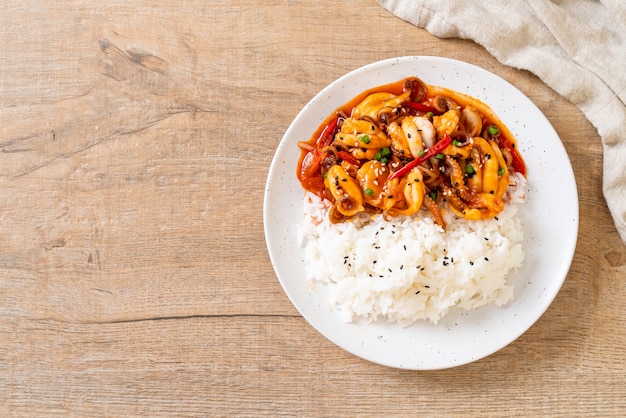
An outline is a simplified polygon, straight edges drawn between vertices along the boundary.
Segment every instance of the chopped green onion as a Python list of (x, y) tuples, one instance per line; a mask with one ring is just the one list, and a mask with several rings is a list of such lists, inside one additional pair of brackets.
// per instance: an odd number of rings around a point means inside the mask
[(437, 191), (435, 190), (433, 190), (429, 192), (429, 195), (432, 200), (436, 200), (437, 196)]
[(380, 162), (384, 164), (388, 163), (388, 161), (389, 161), (387, 157), (382, 157), (380, 160)]
[(427, 111), (426, 116), (428, 119), (432, 119), (434, 115), (433, 112), (428, 112)]
[(490, 127), (489, 125), (488, 131), (490, 135), (495, 136), (499, 134), (500, 132), (499, 128), (495, 125), (491, 125)]
[(435, 155), (435, 158), (439, 160), (443, 160), (445, 158), (444, 154), (440, 153), (439, 153)]
[(364, 191), (364, 192), (367, 196), (371, 196), (375, 193), (374, 192), (372, 189), (368, 188), (367, 187)]
[(323, 174), (323, 178), (326, 179), (328, 175), (328, 172), (326, 172)]
[(425, 155), (425, 151), (424, 150), (420, 150), (422, 151), (419, 151), (418, 156), (421, 157)]
[(459, 146), (460, 144), (460, 142), (456, 140), (453, 140), (452, 143), (453, 146)]
[(359, 141), (364, 143), (365, 144), (369, 144), (370, 142), (370, 137), (367, 135), (365, 135), (361, 137), (360, 136)]
[(466, 173), (472, 175), (470, 174), (475, 174), (475, 170), (473, 166), (469, 164), (468, 164), (465, 169)]
[(380, 151), (376, 153), (373, 158), (375, 160), (380, 160), (382, 157), (382, 155)]
[(387, 146), (385, 149), (384, 147), (381, 151), (382, 154), (380, 155), (385, 156), (390, 155), (391, 153), (390, 149)]
[(504, 168), (500, 168), (498, 171), (498, 176), (503, 176), (505, 172), (505, 169)]

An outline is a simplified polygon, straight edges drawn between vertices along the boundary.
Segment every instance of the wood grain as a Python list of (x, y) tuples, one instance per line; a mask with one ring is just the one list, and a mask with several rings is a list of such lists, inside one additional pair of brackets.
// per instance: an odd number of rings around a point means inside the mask
[[(623, 416), (626, 412), (625, 360), (626, 356), (626, 251), (615, 230), (601, 192), (602, 148), (596, 131), (575, 107), (560, 97), (530, 73), (503, 66), (480, 47), (466, 40), (441, 40), (390, 15), (372, 1), (186, 1), (156, 5), (146, 1), (72, 2), (23, 0), (0, 5), (0, 299), (0, 416), (477, 416)], [(305, 103), (332, 80), (368, 62), (409, 54), (450, 57), (476, 64), (512, 82), (544, 112), (564, 142), (576, 174), (581, 214), (578, 247), (563, 289), (541, 319), (515, 343), (480, 361), (446, 371), (412, 372), (390, 369), (361, 360), (336, 347), (311, 328), (290, 303), (279, 285), (267, 255), (262, 220), (263, 191), (270, 162), (284, 131)]]

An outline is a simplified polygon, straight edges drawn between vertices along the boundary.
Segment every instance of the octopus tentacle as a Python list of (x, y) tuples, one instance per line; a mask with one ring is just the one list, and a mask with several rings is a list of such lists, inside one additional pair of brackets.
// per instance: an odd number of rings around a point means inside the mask
[(464, 200), (470, 200), (473, 198), (473, 194), (471, 190), (466, 186), (463, 172), (460, 167), (459, 163), (453, 157), (446, 156), (445, 161), (446, 164), (449, 169), (450, 185), (454, 192), (457, 196)]
[(427, 194), (425, 194), (423, 199), (423, 203), (425, 207), (429, 210), (432, 215), (434, 219), (436, 224), (440, 226), (444, 229), (446, 228), (446, 224), (443, 218), (443, 216), (440, 208), (434, 200)]

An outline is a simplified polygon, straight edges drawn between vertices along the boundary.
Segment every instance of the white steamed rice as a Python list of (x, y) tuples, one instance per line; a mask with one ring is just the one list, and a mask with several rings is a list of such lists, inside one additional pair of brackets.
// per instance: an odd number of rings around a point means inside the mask
[(445, 232), (435, 224), (431, 216), (425, 212), (418, 217), (402, 217), (387, 221), (380, 215), (331, 225), (327, 215), (328, 203), (311, 193), (306, 194), (304, 200), (304, 218), (300, 232), (304, 248), (307, 277), (312, 283), (325, 285), (331, 303), (348, 323), (359, 317), (372, 321), (381, 319), (406, 325), (425, 319), (436, 323), (453, 307), (468, 310), (491, 304), (502, 307), (514, 297), (514, 287), (506, 282), (507, 275), (521, 266), (524, 256), (522, 247), (523, 233), (521, 222), (517, 216), (517, 205), (523, 201), (525, 178), (518, 176), (518, 183), (504, 209), (494, 220), (468, 221), (445, 214), (447, 225)]

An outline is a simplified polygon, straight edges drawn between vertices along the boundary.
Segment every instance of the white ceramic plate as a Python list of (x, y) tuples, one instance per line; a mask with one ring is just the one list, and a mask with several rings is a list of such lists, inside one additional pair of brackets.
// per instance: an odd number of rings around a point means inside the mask
[[(508, 345), (534, 324), (549, 306), (559, 291), (568, 272), (576, 246), (578, 227), (578, 196), (571, 164), (559, 137), (541, 111), (523, 94), (508, 82), (485, 70), (467, 63), (444, 58), (416, 56), (386, 60), (362, 67), (336, 80), (312, 99), (297, 116), (286, 132), (276, 151), (267, 180), (264, 203), (264, 226), (269, 254), (280, 283), (293, 304), (307, 321), (324, 336), (350, 353), (376, 363), (403, 369), (441, 369), (465, 364), (485, 357)], [(344, 323), (328, 304), (319, 290), (315, 290), (305, 279), (303, 252), (296, 241), (301, 220), (303, 190), (295, 175), (300, 152), (296, 142), (308, 139), (330, 113), (366, 89), (396, 81), (411, 76), (417, 76), (426, 82), (466, 93), (483, 101), (494, 110), (515, 135), (528, 169), (527, 202), (519, 208), (525, 234), (524, 247), (526, 258), (522, 268), (508, 279), (515, 287), (515, 299), (504, 307), (485, 307), (469, 312), (453, 310), (436, 325), (426, 321), (407, 327), (382, 322), (369, 324), (365, 321), (349, 324)]]

